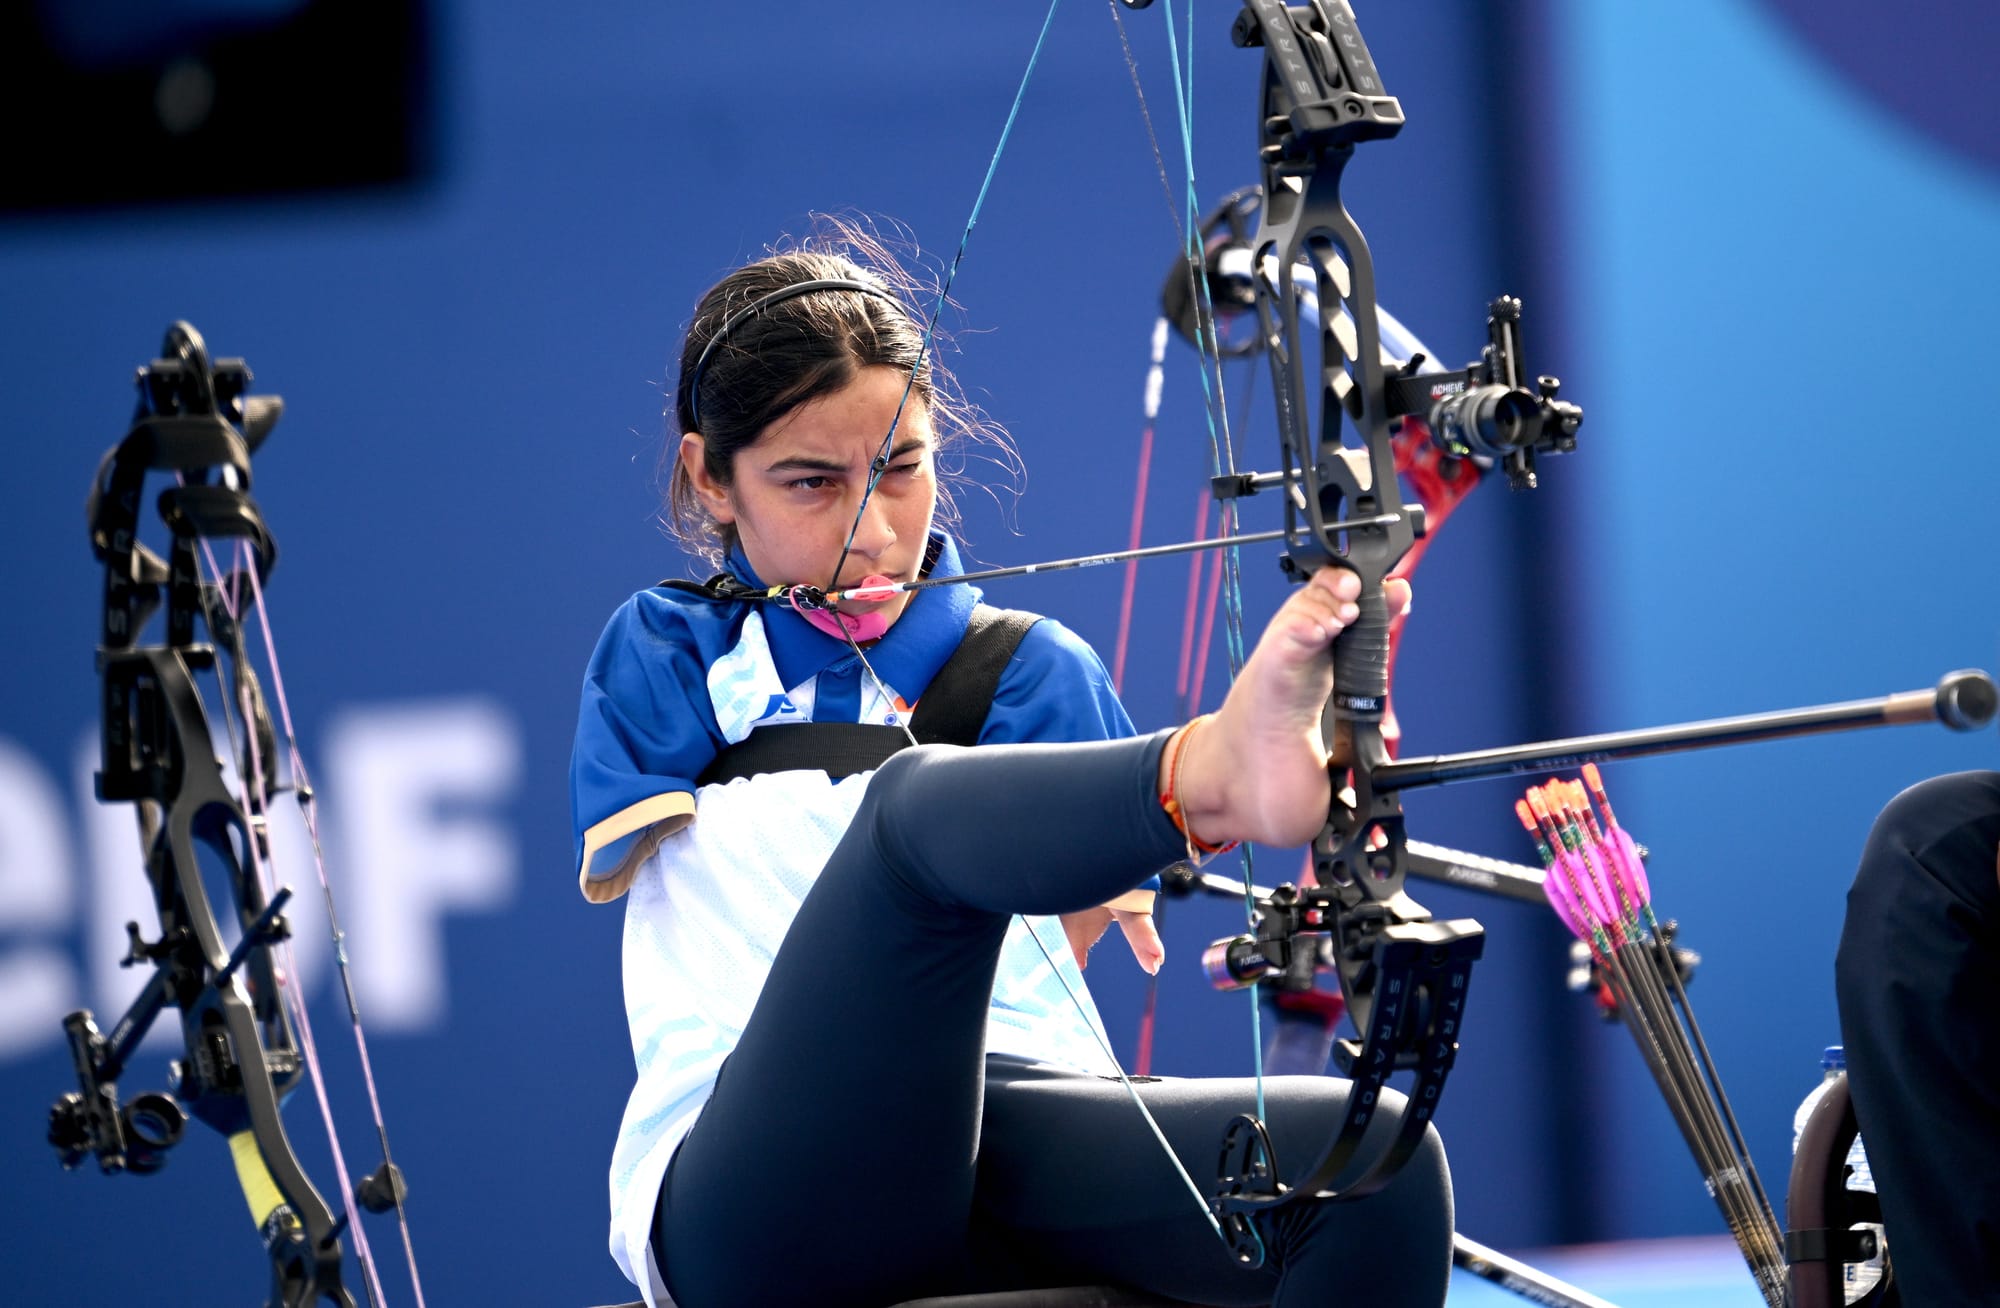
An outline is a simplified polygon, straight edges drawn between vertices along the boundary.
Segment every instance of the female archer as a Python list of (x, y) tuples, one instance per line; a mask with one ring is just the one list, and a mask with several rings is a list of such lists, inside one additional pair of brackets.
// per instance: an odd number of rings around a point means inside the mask
[[(1221, 710), (1175, 730), (1137, 738), (1090, 647), (1057, 623), (983, 608), (969, 585), (889, 592), (888, 586), (962, 572), (937, 467), (942, 448), (979, 432), (903, 298), (904, 274), (866, 234), (843, 228), (831, 242), (752, 262), (703, 296), (680, 351), (669, 511), (679, 536), (726, 572), (704, 587), (664, 585), (636, 594), (610, 619), (586, 674), (571, 776), (580, 886), (595, 903), (625, 897), (624, 982), (637, 1074), (611, 1166), (612, 1254), (653, 1305), (884, 1305), (920, 1296), (1108, 1281), (1195, 1303), (1437, 1305), (1446, 1292), (1452, 1228), (1449, 1180), (1435, 1133), (1389, 1186), (1359, 1202), (1299, 1202), (1257, 1219), (1268, 1257), (1253, 1271), (1233, 1261), (1192, 1188), (1209, 1177), (1226, 1122), (1256, 1105), (1248, 1080), (1119, 1081), (1079, 970), (1084, 952), (1115, 919), (1143, 968), (1161, 962), (1143, 884), (1174, 860), (1241, 840), (1296, 846), (1318, 833), (1330, 799), (1318, 717), (1331, 689), (1330, 641), (1356, 613), (1354, 575), (1327, 569), (1291, 595), (1269, 625)], [(1279, 1159), (1312, 1157), (1342, 1119), (1347, 1083), (1303, 1076), (1267, 1082), (1265, 1111)], [(772, 587), (857, 588), (883, 598), (771, 603)], [(883, 748), (881, 730), (978, 747)], [(1130, 1102), (1142, 1099), (1188, 1183)], [(1401, 1100), (1376, 1115), (1393, 1132)]]

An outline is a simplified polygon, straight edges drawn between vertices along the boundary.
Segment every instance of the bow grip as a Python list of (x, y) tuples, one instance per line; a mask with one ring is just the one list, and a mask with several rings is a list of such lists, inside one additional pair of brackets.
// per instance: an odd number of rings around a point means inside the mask
[(1357, 618), (1335, 637), (1332, 648), (1335, 679), (1332, 703), (1336, 717), (1348, 721), (1379, 722), (1385, 710), (1389, 684), (1390, 626), (1392, 621), (1382, 581), (1364, 579)]

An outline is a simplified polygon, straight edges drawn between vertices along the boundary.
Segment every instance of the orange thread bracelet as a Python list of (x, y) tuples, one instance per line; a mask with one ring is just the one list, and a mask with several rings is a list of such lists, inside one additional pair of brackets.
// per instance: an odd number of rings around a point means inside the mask
[(1232, 841), (1219, 845), (1210, 844), (1193, 835), (1179, 797), (1181, 790), (1181, 769), (1184, 763), (1186, 743), (1196, 730), (1213, 715), (1204, 714), (1193, 719), (1171, 737), (1167, 747), (1173, 752), (1167, 768), (1167, 788), (1160, 798), (1160, 804), (1174, 826), (1184, 837), (1191, 862), (1200, 863), (1202, 856), (1214, 856), (1237, 848), (1240, 842)]

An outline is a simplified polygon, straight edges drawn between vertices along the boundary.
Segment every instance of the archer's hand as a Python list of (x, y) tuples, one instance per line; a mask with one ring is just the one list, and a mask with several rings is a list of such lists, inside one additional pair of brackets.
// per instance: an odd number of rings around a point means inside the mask
[(1117, 922), (1139, 966), (1150, 975), (1156, 973), (1164, 958), (1164, 947), (1150, 913), (1100, 906), (1061, 916), (1061, 922), (1079, 969), (1086, 968), (1089, 952), (1113, 921)]

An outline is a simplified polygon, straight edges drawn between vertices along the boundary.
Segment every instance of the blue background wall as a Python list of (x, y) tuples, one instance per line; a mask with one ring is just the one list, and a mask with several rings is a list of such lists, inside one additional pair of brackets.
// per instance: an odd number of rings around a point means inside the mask
[[(1603, 722), (1653, 722), (1847, 698), (1925, 684), (1950, 667), (1994, 666), (2000, 647), (2000, 585), (1991, 566), (1992, 460), (1982, 423), (1959, 410), (1958, 387), (1924, 380), (1937, 371), (1977, 378), (2000, 347), (1990, 296), (1999, 272), (2000, 190), (1993, 167), (1992, 96), (1970, 70), (2000, 47), (2000, 27), (1985, 6), (1934, 4), (1883, 16), (1857, 7), (1708, 2), (1663, 8), (1562, 4), (1555, 51), (1575, 76), (1557, 137), (1575, 172), (1564, 265), (1576, 372), (1592, 385), (1590, 492), (1575, 521), (1587, 656), (1577, 684)], [(1903, 730), (1638, 763), (1617, 770), (1622, 817), (1652, 844), (1664, 904), (1707, 958), (1695, 999), (1768, 1183), (1783, 1176), (1791, 1109), (1811, 1079), (1818, 1045), (1837, 1040), (1830, 979), (1843, 889), (1869, 821), (1887, 795), (1933, 772), (1994, 764), (1994, 739)], [(1708, 1201), (1629, 1056), (1618, 1059), (1596, 1161), (1603, 1222), (1618, 1233), (1711, 1220)]]
[[(0, 366), (10, 430), (3, 540), (17, 564), (0, 674), (0, 1222), (16, 1302), (131, 1296), (166, 1302), (251, 1301), (264, 1277), (219, 1141), (196, 1133), (150, 1181), (60, 1175), (40, 1137), (47, 1103), (70, 1085), (60, 1014), (123, 1008), (115, 958), (142, 879), (128, 820), (87, 800), (96, 586), (79, 511), (92, 467), (129, 418), (128, 373), (185, 317), (289, 405), (257, 468), (259, 496), (285, 550), (271, 592), (299, 734), (324, 796), (330, 850), (430, 1301), (586, 1302), (624, 1297), (603, 1250), (605, 1158), (630, 1074), (617, 984), (618, 915), (574, 894), (563, 775), (579, 670), (606, 615), (631, 590), (687, 569), (652, 521), (662, 399), (678, 334), (700, 289), (815, 211), (853, 207), (902, 221), (935, 258), (949, 257), (1041, 16), (1036, 11), (866, 1), (745, 21), (741, 11), (618, 4), (559, 14), (499, 5), (434, 8), (428, 179), (405, 188), (272, 200), (15, 216), (0, 222)], [(1430, 554), (1398, 681), (1407, 740), (1421, 752), (1875, 694), (1997, 659), (1979, 368), (1992, 356), (1997, 191), (1972, 67), (2000, 50), (1990, 19), (1869, 33), (1876, 65), (1847, 74), (1845, 10), (1706, 0), (1655, 13), (1567, 0), (1508, 9), (1442, 1), (1362, 9), (1365, 32), (1411, 126), (1350, 168), (1349, 202), (1373, 242), (1384, 299), (1451, 364), (1475, 354), (1492, 293), (1527, 294), (1529, 357), (1589, 409), (1583, 453), (1547, 466), (1538, 498), (1483, 492)], [(1154, 295), (1176, 244), (1112, 25), (1101, 6), (1062, 11), (957, 285), (960, 376), (1020, 445), (1029, 473), (1019, 500), (964, 496), (975, 553), (996, 565), (1123, 544)], [(1844, 882), (1868, 818), (1897, 788), (1933, 771), (1994, 763), (1994, 739), (1911, 730), (1622, 765), (1610, 776), (1624, 819), (1654, 848), (1658, 897), (1706, 959), (1693, 995), (1769, 1182), (1782, 1178), (1789, 1113), (1836, 1028), (1829, 975)], [(1438, 913), (1479, 915), (1492, 932), (1472, 1030), (1444, 1115), (1467, 1233), (1508, 1246), (1721, 1227), (1622, 1033), (1597, 1026), (1561, 987), (1565, 951), (1545, 913), (1419, 886)], [(1207, 993), (1193, 959), (1236, 915), (1205, 903), (1170, 911), (1159, 1069), (1240, 1072), (1250, 1060), (1242, 997)], [(1228, 6), (1208, 5), (1196, 30), (1197, 172), (1203, 202), (1248, 181), (1257, 58), (1227, 45)], [(1207, 466), (1191, 352), (1173, 347), (1147, 539), (1185, 534)], [(1172, 721), (1185, 564), (1147, 570), (1127, 699), (1142, 727)], [(1521, 858), (1508, 786), (1473, 786), (1411, 797), (1418, 836)], [(993, 600), (1049, 611), (1109, 650), (1119, 579), (1108, 569), (993, 587)], [(302, 958), (347, 1139), (367, 1126), (329, 973)], [(1143, 989), (1110, 952), (1091, 969), (1109, 1023), (1129, 1050)], [(1128, 19), (1158, 125), (1171, 130), (1158, 10)], [(1273, 566), (1249, 559), (1253, 614), (1281, 594)], [(1269, 462), (1268, 398), (1255, 396), (1248, 459)], [(127, 1088), (161, 1085), (169, 1047), (149, 1046)], [(287, 1115), (302, 1152), (325, 1154), (304, 1098)]]

